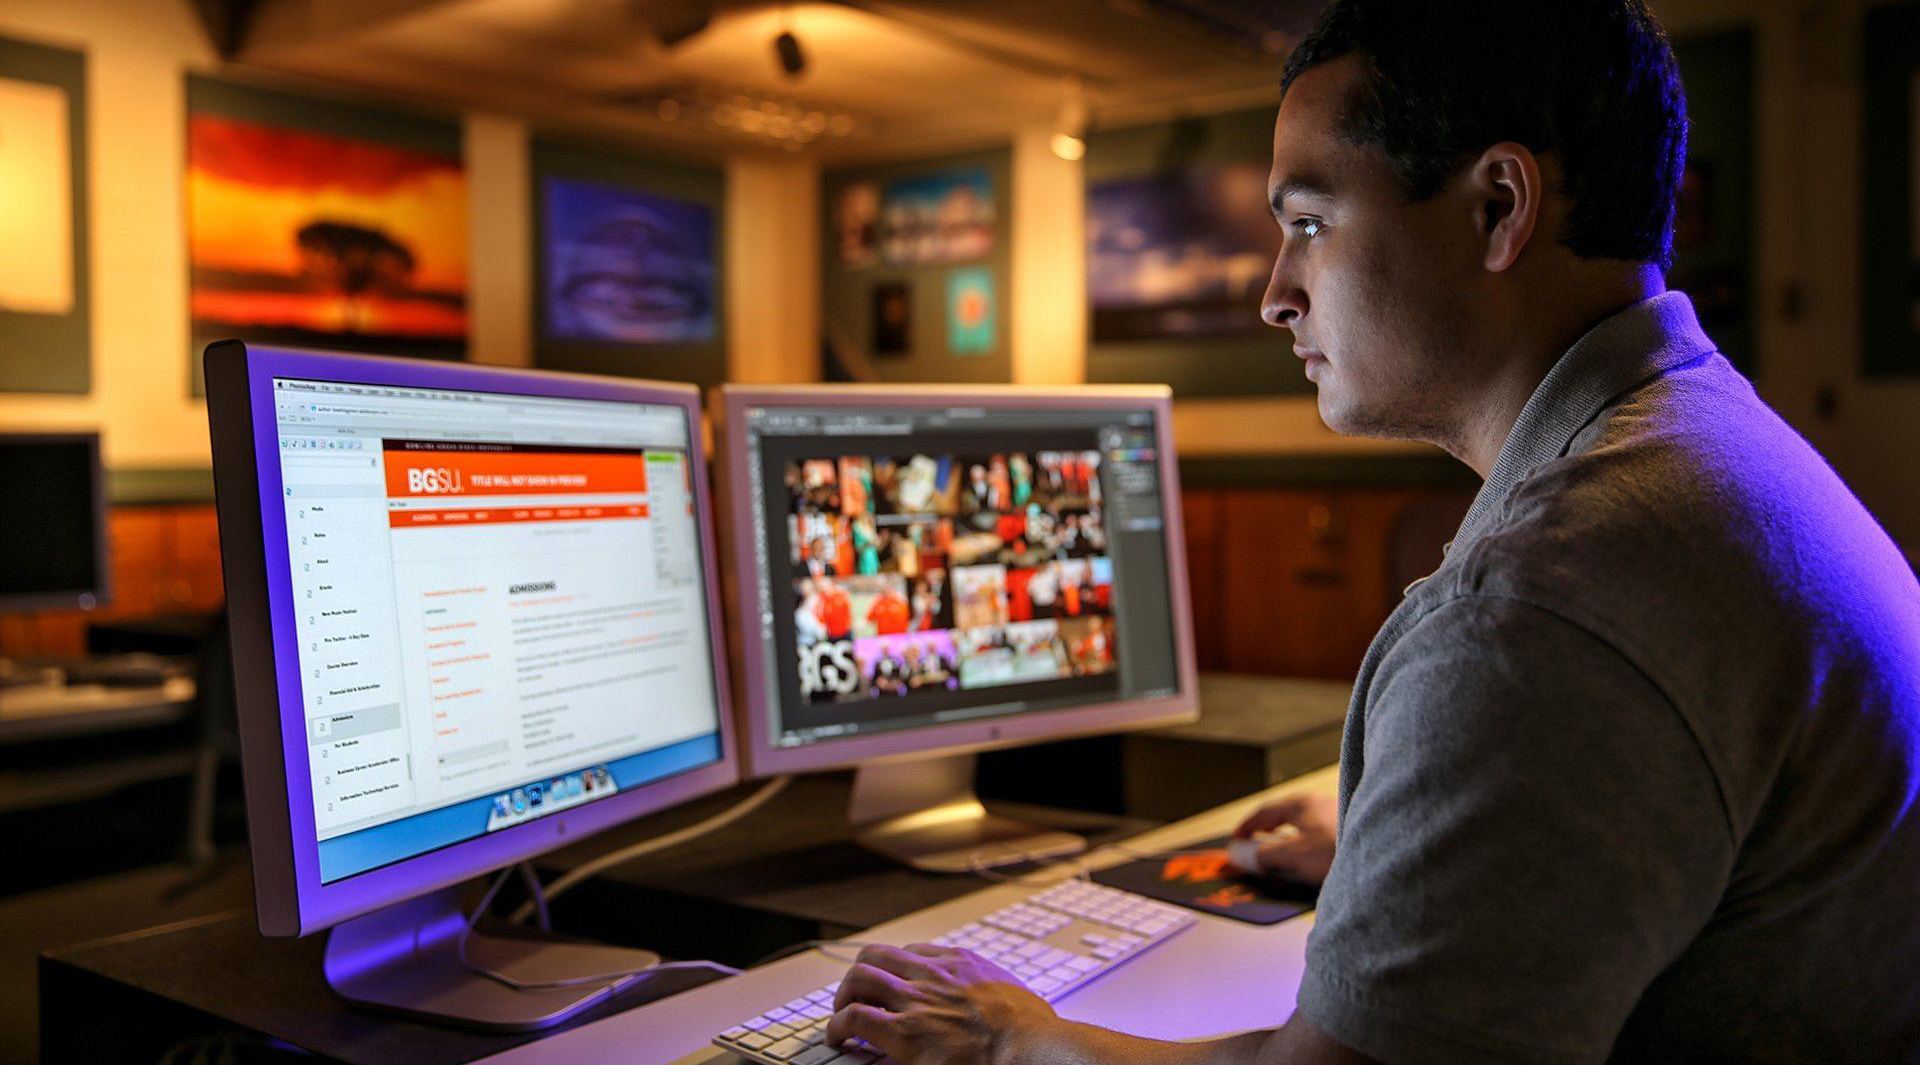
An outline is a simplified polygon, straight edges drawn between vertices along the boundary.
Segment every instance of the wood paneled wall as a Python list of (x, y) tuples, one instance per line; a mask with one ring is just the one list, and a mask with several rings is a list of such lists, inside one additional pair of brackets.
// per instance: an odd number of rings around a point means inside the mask
[(1351, 680), (1369, 643), (1409, 581), (1431, 571), (1441, 561), (1441, 547), (1471, 502), (1472, 492), (1454, 489), (1344, 488), (1186, 488), (1183, 493), (1197, 657), (1202, 670)]
[(87, 624), (218, 609), (224, 601), (215, 510), (211, 504), (114, 506), (108, 514), (112, 602), (93, 611), (50, 611), (20, 615), (0, 615), (0, 651), (13, 656), (81, 654), (85, 651)]

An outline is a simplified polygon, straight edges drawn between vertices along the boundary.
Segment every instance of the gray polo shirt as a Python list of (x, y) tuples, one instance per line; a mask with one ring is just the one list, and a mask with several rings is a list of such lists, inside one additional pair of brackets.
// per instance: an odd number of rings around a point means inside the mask
[(1684, 295), (1669, 292), (1598, 324), (1559, 360), (1527, 404), (1440, 569), (1410, 591), (1371, 646), (1359, 674), (1342, 748), (1340, 841), (1310, 940), (1299, 1010), (1342, 1042), (1393, 1065), (1499, 1062), (1920, 1062), (1920, 588), (1894, 545), (1830, 468), (1712, 348)]

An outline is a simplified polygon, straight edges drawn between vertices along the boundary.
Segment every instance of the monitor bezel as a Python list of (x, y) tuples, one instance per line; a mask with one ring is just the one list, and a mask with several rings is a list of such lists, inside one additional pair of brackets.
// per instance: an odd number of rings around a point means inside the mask
[[(101, 434), (94, 431), (40, 431), (0, 432), (0, 442), (34, 445), (84, 445), (88, 452), (91, 509), (90, 522), (93, 532), (93, 586), (9, 595), (0, 594), (0, 613), (70, 610), (91, 611), (111, 605), (113, 585), (110, 545), (108, 539), (108, 495)], [(88, 596), (94, 601), (90, 604), (84, 601)]]
[[(520, 369), (252, 346), (229, 340), (207, 348), (206, 370), (219, 517), (232, 628), (242, 757), (248, 804), (260, 930), (267, 935), (304, 935), (542, 854), (618, 824), (731, 786), (740, 780), (725, 644), (700, 392), (695, 386)], [(670, 405), (685, 412), (709, 613), (709, 643), (721, 752), (719, 760), (603, 799), (333, 881), (321, 882), (292, 605), (291, 566), (286, 537), (273, 391), (275, 377)]]
[[(1178, 471), (1173, 459), (1171, 390), (1165, 386), (1092, 385), (1071, 387), (870, 385), (730, 386), (721, 387), (721, 425), (717, 427), (728, 569), (732, 577), (730, 627), (735, 636), (737, 705), (742, 716), (743, 763), (750, 777), (852, 767), (867, 763), (962, 754), (1084, 735), (1188, 723), (1198, 719), (1197, 680)], [(996, 406), (1006, 409), (1153, 409), (1160, 466), (1170, 600), (1174, 614), (1178, 691), (1168, 697), (1123, 699), (832, 739), (786, 747), (775, 746), (764, 664), (767, 654), (759, 625), (752, 525), (747, 520), (754, 512), (746, 447), (746, 409), (753, 407), (833, 407), (851, 402), (900, 408)]]

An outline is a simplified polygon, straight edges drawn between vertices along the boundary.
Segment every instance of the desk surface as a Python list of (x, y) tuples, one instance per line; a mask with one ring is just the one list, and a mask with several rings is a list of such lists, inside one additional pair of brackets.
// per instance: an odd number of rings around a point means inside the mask
[[(769, 1006), (836, 979), (847, 964), (812, 952), (529, 1042), (525, 1036), (488, 1036), (390, 1019), (348, 1007), (326, 988), (319, 969), (323, 939), (263, 940), (253, 928), (252, 913), (239, 913), (52, 952), (41, 963), (43, 1039), (51, 1047), (61, 1031), (86, 1036), (109, 994), (145, 1010), (127, 1012), (131, 1028), (157, 1028), (159, 1007), (190, 1016), (184, 1027), (204, 1031), (210, 1024), (252, 1030), (313, 1051), (327, 1060), (360, 1063), (403, 1061), (424, 1065), (482, 1060), (512, 1065), (607, 1060), (646, 1065), (732, 1062), (708, 1042), (713, 1034)], [(1310, 915), (1263, 928), (1202, 914), (1197, 926), (1059, 1003), (1065, 1016), (1164, 1038), (1190, 1038), (1280, 1024), (1290, 1014), (1301, 976)], [(861, 933), (859, 938), (898, 943), (924, 940), (1033, 891), (1041, 875), (1025, 886), (993, 885), (952, 897), (976, 881), (942, 877), (946, 901)], [(1168, 850), (1222, 834), (1256, 805), (1284, 794), (1335, 788), (1336, 772), (1331, 767), (1127, 841), (1130, 850)], [(1090, 866), (1125, 861), (1126, 854), (1111, 851), (1093, 854)], [(843, 882), (843, 894), (868, 893), (854, 882)], [(820, 868), (814, 880), (823, 885), (836, 871)], [(1063, 866), (1052, 877), (1072, 874)]]
[[(1263, 928), (1201, 913), (1197, 926), (1058, 1003), (1059, 1013), (1069, 1018), (1163, 1039), (1192, 1039), (1279, 1025), (1290, 1017), (1304, 971), (1304, 952), (1312, 914)], [(767, 1008), (839, 978), (847, 964), (814, 952), (776, 963), (487, 1058), (494, 1065), (540, 1065), (611, 1060), (642, 1065), (725, 1063), (738, 1060), (708, 1043), (713, 1034)], [(998, 884), (862, 932), (860, 940), (900, 944), (924, 940), (1031, 893), (1038, 884), (1072, 875), (1073, 867), (1062, 866), (1021, 886)], [(1224, 834), (1257, 805), (1284, 795), (1313, 791), (1331, 793), (1337, 784), (1337, 769), (1332, 766), (1128, 841), (1130, 851), (1169, 850)], [(1097, 867), (1127, 861), (1128, 855), (1112, 850), (1092, 855), (1087, 865)]]
[(19, 742), (167, 724), (183, 719), (197, 692), (193, 679), (178, 676), (156, 686), (120, 688), (97, 685), (38, 685), (0, 690), (0, 743)]
[[(675, 897), (781, 917), (818, 928), (794, 939), (847, 934), (969, 893), (979, 880), (913, 870), (855, 845), (847, 815), (852, 773), (798, 775), (768, 808), (728, 828), (674, 848), (669, 861), (656, 857), (606, 869), (578, 891), (592, 898), (562, 903), (569, 906), (594, 905), (616, 909)], [(614, 829), (582, 844), (539, 859), (537, 864), (547, 878), (633, 841), (655, 837), (721, 811), (760, 787), (756, 783)], [(1085, 835), (1095, 844), (1116, 842), (1152, 828), (1153, 822), (1073, 811), (988, 802), (993, 812)]]

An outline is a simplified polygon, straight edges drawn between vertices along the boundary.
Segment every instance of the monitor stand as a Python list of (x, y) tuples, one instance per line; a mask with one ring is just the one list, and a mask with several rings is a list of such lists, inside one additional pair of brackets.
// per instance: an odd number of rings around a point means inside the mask
[(849, 813), (857, 844), (917, 869), (947, 873), (961, 873), (1078, 853), (1086, 848), (1086, 840), (1078, 835), (1029, 825), (987, 813), (974, 791), (976, 755), (968, 754), (914, 760), (892, 761), (862, 766), (856, 771)]
[[(458, 938), (466, 920), (456, 886), (341, 923), (331, 931), (323, 959), (327, 983), (348, 1001), (437, 1023), (495, 1032), (523, 1032), (551, 1027), (603, 1002), (647, 975), (640, 972), (575, 987), (516, 989), (463, 965), (457, 953)], [(648, 951), (553, 940), (529, 929), (524, 937), (473, 933), (467, 940), (466, 959), (524, 982), (545, 982), (646, 968), (659, 962), (659, 956)]]

